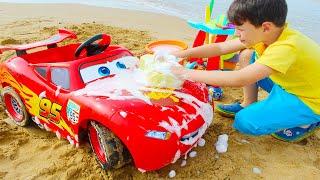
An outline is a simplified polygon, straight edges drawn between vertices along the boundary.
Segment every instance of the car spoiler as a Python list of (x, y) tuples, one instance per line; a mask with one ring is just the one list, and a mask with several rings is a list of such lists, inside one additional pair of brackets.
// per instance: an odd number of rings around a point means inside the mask
[(77, 39), (77, 37), (75, 33), (69, 30), (65, 29), (59, 29), (58, 32), (58, 34), (54, 35), (49, 38), (45, 40), (28, 44), (20, 45), (14, 45), (0, 46), (0, 53), (1, 55), (4, 51), (11, 50), (15, 50), (17, 54), (17, 56), (20, 56), (26, 54), (26, 50), (27, 50), (39, 47), (46, 46), (49, 48), (53, 48), (57, 47), (57, 43), (58, 43), (68, 38), (73, 39)]

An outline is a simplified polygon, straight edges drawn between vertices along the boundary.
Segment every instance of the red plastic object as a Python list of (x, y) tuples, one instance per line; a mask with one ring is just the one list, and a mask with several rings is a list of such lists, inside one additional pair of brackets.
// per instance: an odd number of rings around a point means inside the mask
[[(208, 58), (207, 70), (218, 70), (220, 67), (220, 56), (215, 56), (217, 57), (212, 57)], [(229, 36), (225, 35), (217, 35), (216, 38), (215, 43), (222, 42), (224, 42), (227, 38)]]
[[(200, 30), (197, 34), (193, 44), (193, 47), (197, 47), (203, 45), (205, 42), (206, 36), (206, 32)], [(191, 62), (195, 62), (195, 61), (199, 64), (203, 64), (203, 62), (202, 58), (190, 58), (189, 62), (190, 61)]]
[[(123, 68), (123, 64), (118, 63), (120, 58), (133, 56), (131, 52), (124, 47), (113, 45), (101, 52), (94, 51), (93, 55), (75, 58), (75, 51), (81, 44), (77, 43), (58, 47), (49, 47), (48, 49), (30, 53), (25, 53), (11, 58), (0, 64), (0, 84), (2, 89), (13, 89), (23, 102), (22, 106), (16, 104), (9, 94), (3, 94), (9, 115), (17, 121), (22, 120), (19, 109), (25, 108), (28, 113), (37, 124), (47, 130), (55, 133), (59, 137), (65, 138), (72, 144), (77, 146), (84, 141), (79, 138), (80, 134), (88, 131), (88, 125), (90, 121), (94, 121), (104, 126), (115, 134), (129, 151), (136, 167), (142, 170), (150, 171), (159, 169), (171, 163), (191, 150), (211, 123), (212, 119), (212, 108), (208, 101), (208, 91), (205, 84), (186, 81), (181, 89), (175, 90), (162, 89), (157, 91), (150, 89), (141, 90), (145, 97), (151, 99), (148, 103), (138, 98), (128, 99), (113, 99), (105, 96), (83, 95), (75, 94), (91, 83), (84, 83), (85, 77), (81, 76), (81, 69), (93, 67), (101, 63), (105, 66), (109, 64), (113, 64)], [(42, 46), (48, 46), (62, 41), (67, 38), (76, 38), (75, 34), (65, 30), (60, 30), (58, 34), (44, 41), (26, 45), (1, 47), (1, 50), (17, 50), (22, 51)], [(163, 139), (147, 136), (151, 132), (171, 134)], [(104, 160), (103, 152), (98, 154), (99, 159)], [(62, 77), (55, 80), (55, 72)], [(107, 69), (102, 68), (101, 73), (108, 73)], [(113, 74), (107, 78), (115, 78), (118, 74)], [(98, 146), (99, 142), (92, 142), (93, 146)], [(94, 82), (102, 82), (101, 78)], [(96, 48), (98, 44), (90, 48)], [(96, 153), (100, 148), (96, 147)], [(62, 85), (67, 82), (67, 86)], [(120, 71), (124, 73), (128, 71)]]
[(56, 43), (58, 43), (68, 38), (75, 39), (77, 39), (77, 36), (72, 31), (64, 29), (59, 29), (58, 34), (55, 35), (51, 37), (46, 40), (38, 42), (22, 45), (16, 45), (0, 46), (0, 54), (5, 51), (10, 50), (23, 51), (39, 47), (46, 46), (50, 47), (51, 46), (55, 47)]

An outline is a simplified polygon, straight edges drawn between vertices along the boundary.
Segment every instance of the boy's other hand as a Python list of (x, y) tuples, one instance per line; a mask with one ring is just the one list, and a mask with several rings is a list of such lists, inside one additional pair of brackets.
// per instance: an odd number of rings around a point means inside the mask
[(182, 51), (173, 51), (175, 52), (170, 52), (170, 55), (172, 55), (176, 57), (178, 62), (182, 65), (184, 62), (188, 60), (189, 59), (185, 56), (184, 56)]
[(170, 70), (172, 74), (180, 79), (183, 79), (184, 80), (188, 78), (187, 75), (187, 71), (189, 71), (182, 66), (172, 66)]
[(176, 51), (170, 52), (170, 55), (172, 55), (178, 58), (179, 59), (186, 59), (187, 57), (186, 53), (184, 52), (186, 51), (181, 50), (180, 51)]

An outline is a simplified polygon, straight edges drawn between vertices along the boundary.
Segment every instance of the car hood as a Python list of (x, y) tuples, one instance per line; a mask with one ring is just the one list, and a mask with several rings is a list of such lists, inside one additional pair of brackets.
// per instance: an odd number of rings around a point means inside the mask
[(94, 105), (95, 109), (99, 109), (105, 113), (108, 111), (113, 114), (117, 113), (121, 115), (117, 117), (127, 118), (128, 114), (135, 116), (139, 119), (144, 120), (140, 123), (153, 130), (165, 130), (176, 133), (178, 137), (186, 133), (200, 127), (204, 124), (208, 125), (211, 124), (213, 116), (213, 107), (207, 102), (208, 92), (204, 84), (189, 81), (185, 81), (182, 88), (178, 90), (160, 88), (142, 87), (132, 90), (117, 88), (113, 88), (111, 92), (109, 87), (104, 89), (101, 85), (93, 84), (75, 92), (74, 93), (75, 96), (86, 96), (91, 99), (93, 98), (94, 103), (89, 103)]

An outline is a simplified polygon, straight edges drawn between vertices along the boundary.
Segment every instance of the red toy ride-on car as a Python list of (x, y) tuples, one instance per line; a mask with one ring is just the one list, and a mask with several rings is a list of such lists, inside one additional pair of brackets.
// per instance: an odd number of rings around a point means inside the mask
[[(61, 47), (56, 44), (68, 38), (77, 38), (73, 32), (60, 29), (59, 33), (46, 40), (25, 45), (7, 46), (0, 46), (0, 53), (7, 50), (15, 50), (17, 55), (0, 64), (1, 97), (6, 108), (7, 113), (15, 124), (19, 126), (26, 126), (30, 121), (34, 121), (39, 127), (55, 133), (58, 138), (62, 137), (66, 139), (77, 148), (83, 139), (78, 136), (84, 133), (88, 133), (89, 141), (98, 161), (104, 169), (113, 168), (118, 168), (131, 161), (142, 171), (157, 170), (173, 162), (190, 151), (195, 146), (197, 142), (211, 123), (213, 118), (213, 108), (208, 102), (208, 91), (205, 84), (185, 81), (181, 89), (170, 89), (150, 87), (139, 84), (141, 76), (137, 70), (138, 59), (134, 57), (130, 51), (120, 46), (110, 45), (111, 37), (105, 34), (97, 34), (83, 43), (69, 44)], [(37, 47), (47, 46), (46, 50), (35, 51)], [(29, 49), (35, 49), (30, 54)]]

